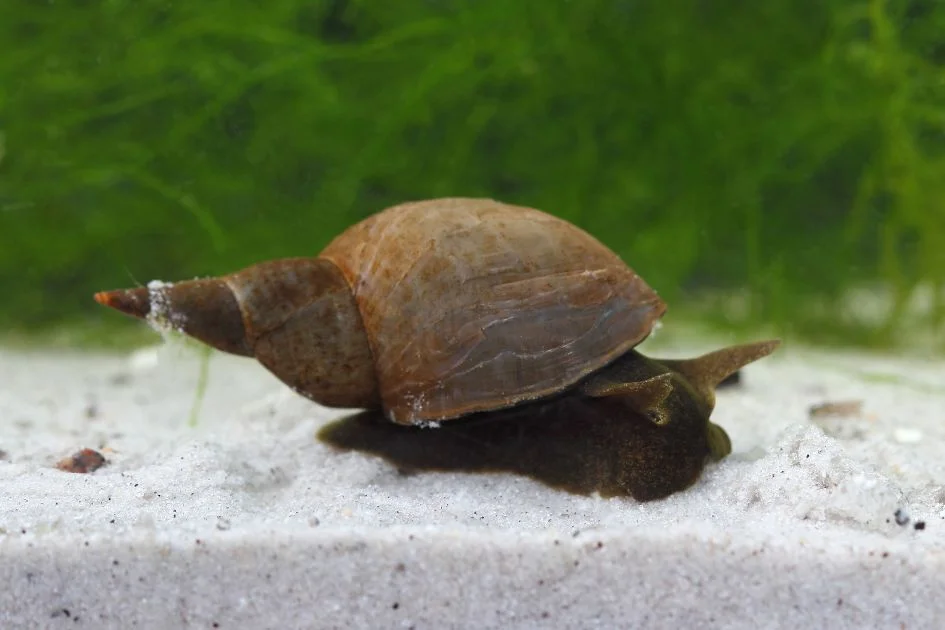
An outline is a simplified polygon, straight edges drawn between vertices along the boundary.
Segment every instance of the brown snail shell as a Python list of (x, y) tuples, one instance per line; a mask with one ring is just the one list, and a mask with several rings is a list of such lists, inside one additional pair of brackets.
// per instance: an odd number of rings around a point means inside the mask
[(98, 301), (138, 316), (148, 316), (155, 301), (166, 304), (179, 329), (219, 349), (256, 358), (286, 384), (321, 404), (339, 407), (374, 408), (381, 405), (390, 420), (404, 425), (446, 420), (481, 411), (505, 408), (560, 392), (614, 361), (647, 337), (666, 306), (656, 293), (613, 252), (577, 226), (537, 210), (484, 199), (452, 198), (401, 204), (374, 215), (340, 233), (317, 257), (263, 262), (222, 278), (182, 282), (154, 291), (139, 289), (98, 294)]

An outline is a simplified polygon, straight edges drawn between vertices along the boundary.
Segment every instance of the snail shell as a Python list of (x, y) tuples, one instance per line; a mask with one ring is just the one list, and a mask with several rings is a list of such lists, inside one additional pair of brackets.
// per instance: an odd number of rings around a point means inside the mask
[(353, 225), (330, 242), (317, 257), (265, 261), (224, 277), (181, 282), (154, 290), (138, 289), (97, 294), (99, 301), (137, 316), (149, 316), (157, 304), (179, 329), (224, 351), (254, 357), (297, 392), (330, 407), (381, 408), (391, 421), (401, 424), (421, 424), (446, 420), (476, 412), (506, 408), (561, 392), (620, 357), (646, 338), (666, 308), (659, 296), (611, 250), (575, 225), (537, 210), (486, 199), (447, 198), (396, 205)]

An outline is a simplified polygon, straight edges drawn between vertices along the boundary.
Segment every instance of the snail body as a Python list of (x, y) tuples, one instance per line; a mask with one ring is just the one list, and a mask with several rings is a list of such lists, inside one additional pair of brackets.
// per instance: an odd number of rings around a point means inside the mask
[(511, 409), (564, 395), (591, 398), (619, 397), (638, 414), (661, 426), (686, 415), (705, 426), (707, 452), (722, 458), (731, 448), (723, 429), (709, 422), (716, 384), (742, 366), (775, 350), (777, 341), (728, 348), (688, 361), (658, 361), (634, 352), (667, 309), (656, 292), (612, 251), (579, 227), (538, 210), (484, 199), (449, 198), (399, 204), (369, 217), (343, 231), (316, 256), (260, 262), (229, 275), (95, 294), (99, 302), (136, 317), (165, 321), (181, 332), (224, 352), (254, 358), (295, 391), (325, 406), (377, 410), (394, 425), (438, 425), (473, 415)]

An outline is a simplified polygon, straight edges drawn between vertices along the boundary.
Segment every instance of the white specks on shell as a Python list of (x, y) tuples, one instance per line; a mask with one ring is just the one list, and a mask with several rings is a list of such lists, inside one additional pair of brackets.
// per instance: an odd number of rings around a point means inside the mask
[(147, 284), (149, 294), (150, 310), (146, 320), (149, 325), (157, 332), (163, 336), (172, 331), (182, 333), (187, 316), (172, 310), (167, 290), (172, 287), (174, 283), (168, 283), (158, 280), (153, 280)]
[(387, 417), (390, 422), (398, 424), (407, 424), (422, 428), (439, 428), (442, 422), (438, 420), (423, 420), (418, 418), (419, 412), (424, 408), (426, 397), (423, 393), (418, 396), (410, 396), (410, 413), (401, 418), (394, 410), (387, 411)]
[(420, 420), (415, 418), (427, 407), (427, 402), (425, 393), (421, 393), (417, 396), (411, 398), (410, 405), (412, 412), (412, 424), (413, 424), (422, 428), (437, 428), (440, 426), (440, 422), (435, 420)]

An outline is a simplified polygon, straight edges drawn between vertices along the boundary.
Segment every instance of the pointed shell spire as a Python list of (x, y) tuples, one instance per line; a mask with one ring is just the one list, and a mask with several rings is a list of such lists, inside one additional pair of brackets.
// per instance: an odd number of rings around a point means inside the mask
[(247, 340), (241, 311), (233, 292), (222, 278), (208, 278), (172, 283), (154, 282), (145, 287), (98, 292), (94, 297), (97, 302), (131, 316), (148, 321), (153, 327), (161, 329), (172, 328), (224, 352), (244, 356), (253, 356), (253, 352)]

